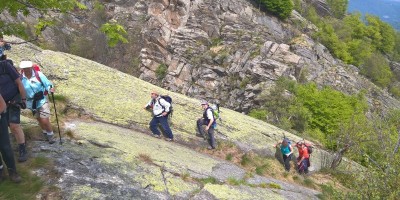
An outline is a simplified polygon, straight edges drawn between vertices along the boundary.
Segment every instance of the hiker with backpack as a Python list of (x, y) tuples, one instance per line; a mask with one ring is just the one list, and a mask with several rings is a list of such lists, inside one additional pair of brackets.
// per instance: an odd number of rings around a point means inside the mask
[[(0, 121), (0, 154), (4, 161), (7, 167), (9, 176), (12, 182), (18, 183), (21, 182), (21, 178), (18, 174), (16, 168), (13, 151), (11, 145), (9, 137), (8, 129), (7, 114), (6, 112), (7, 106), (2, 96), (0, 94), (0, 114), (1, 112)], [(2, 159), (0, 159), (0, 183), (3, 179), (3, 171), (4, 167)], [(1, 92), (1, 87), (0, 90)]]
[(172, 110), (172, 99), (168, 96), (163, 96), (159, 95), (159, 93), (155, 91), (151, 92), (151, 99), (149, 103), (145, 105), (144, 109), (152, 109), (153, 115), (153, 117), (149, 125), (154, 137), (159, 138), (161, 138), (161, 134), (159, 130), (158, 129), (158, 125), (159, 123), (162, 127), (167, 137), (165, 140), (168, 141), (173, 141), (173, 134), (168, 123), (168, 116), (171, 114)]
[(208, 148), (209, 150), (217, 148), (216, 147), (216, 142), (214, 136), (214, 131), (216, 124), (216, 120), (215, 118), (213, 109), (210, 107), (207, 101), (203, 100), (202, 102), (201, 100), (201, 105), (204, 111), (203, 114), (202, 118), (198, 119), (197, 122), (197, 129), (199, 133), (199, 136), (206, 138), (206, 136), (205, 134), (202, 126), (205, 125), (206, 125), (205, 131), (208, 133), (208, 141), (210, 145)]
[(309, 149), (312, 147), (308, 147), (308, 145), (304, 142), (298, 142), (296, 145), (297, 149), (298, 147), (299, 156), (297, 159), (298, 172), (301, 174), (304, 173), (308, 173), (308, 169), (310, 166), (310, 160), (309, 160), (311, 152), (313, 151)]
[(48, 91), (54, 92), (54, 88), (52, 84), (33, 62), (29, 61), (21, 61), (19, 66), (21, 70), (21, 80), (26, 91), (27, 101), (27, 107), (32, 111), (33, 115), (37, 120), (39, 124), (42, 129), (42, 133), (46, 141), (47, 141), (51, 144), (55, 143), (55, 139), (54, 134), (50, 121), (50, 107), (49, 102), (47, 98)]
[(282, 141), (275, 145), (275, 147), (278, 147), (278, 144), (282, 154), (285, 167), (285, 169), (288, 173), (290, 170), (290, 162), (292, 159), (293, 152), (293, 148), (289, 139), (288, 138), (284, 138)]
[(22, 162), (27, 161), (28, 157), (26, 149), (25, 137), (24, 133), (20, 124), (20, 119), (21, 109), (26, 109), (26, 93), (19, 74), (13, 65), (13, 62), (10, 60), (0, 60), (0, 86), (2, 87), (1, 94), (4, 99), (6, 103), (7, 107), (6, 115), (8, 124), (12, 133), (15, 137), (18, 144), (18, 148), (19, 152), (18, 162)]

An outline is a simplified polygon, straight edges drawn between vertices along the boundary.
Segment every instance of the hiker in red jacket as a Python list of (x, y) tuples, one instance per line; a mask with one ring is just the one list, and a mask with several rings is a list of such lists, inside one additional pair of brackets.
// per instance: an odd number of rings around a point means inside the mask
[(304, 142), (298, 142), (296, 145), (297, 149), (298, 147), (299, 156), (297, 159), (298, 172), (301, 174), (304, 173), (308, 173), (308, 168), (310, 165), (309, 157), (310, 157), (307, 146), (306, 146)]

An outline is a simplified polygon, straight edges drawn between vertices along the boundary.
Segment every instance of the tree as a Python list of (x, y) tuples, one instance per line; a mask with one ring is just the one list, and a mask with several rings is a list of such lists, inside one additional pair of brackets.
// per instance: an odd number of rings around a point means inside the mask
[(340, 19), (344, 17), (347, 11), (348, 4), (348, 0), (327, 0), (327, 2), (331, 10), (333, 16)]
[(294, 7), (292, 0), (261, 0), (261, 2), (265, 7), (268, 11), (282, 19), (285, 19), (289, 17)]
[[(77, 0), (3, 0), (0, 4), (0, 13), (7, 13), (16, 18), (18, 13), (22, 13), (25, 17), (34, 13), (39, 15), (37, 23), (35, 25), (35, 35), (39, 35), (45, 28), (54, 24), (54, 19), (51, 14), (54, 13), (61, 13), (65, 14), (74, 15), (72, 11), (75, 9), (86, 9), (86, 6), (85, 6)], [(16, 35), (25, 38), (27, 37), (26, 31), (27, 27), (20, 23), (15, 23), (3, 21), (0, 20), (0, 31), (7, 35)], [(112, 25), (108, 24), (101, 30), (105, 33), (109, 40), (110, 44), (114, 44), (116, 40), (123, 42), (127, 42), (124, 36), (126, 32), (122, 26), (113, 24)]]
[(370, 79), (376, 84), (381, 87), (387, 87), (390, 83), (393, 76), (393, 73), (391, 72), (388, 60), (380, 53), (374, 53), (370, 58), (366, 60), (364, 64), (361, 68), (361, 73), (366, 76)]

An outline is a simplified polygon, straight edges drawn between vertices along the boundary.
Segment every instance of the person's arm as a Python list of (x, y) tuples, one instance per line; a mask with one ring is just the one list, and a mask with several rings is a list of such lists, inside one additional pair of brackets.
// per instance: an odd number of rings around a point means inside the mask
[(26, 92), (24, 87), (20, 78), (19, 78), (15, 80), (15, 82), (17, 85), (19, 92), (21, 96), (22, 101), (26, 104)]
[(206, 128), (206, 131), (208, 131), (212, 124), (213, 124), (214, 120), (213, 114), (210, 109), (209, 108), (207, 112), (207, 116), (210, 120), (210, 121)]
[(6, 108), (7, 107), (5, 102), (1, 95), (0, 96), (0, 113), (3, 113)]
[(152, 100), (150, 100), (144, 107), (144, 109), (148, 109), (151, 105), (152, 104)]
[(289, 155), (292, 154), (293, 154), (293, 148), (289, 143), (289, 147), (290, 151)]
[(45, 88), (45, 90), (47, 90), (54, 93), (55, 91), (54, 86), (51, 82), (43, 73), (39, 71), (38, 74)]
[(275, 148), (279, 146), (277, 145), (281, 145), (283, 143), (281, 142), (277, 142), (274, 146)]

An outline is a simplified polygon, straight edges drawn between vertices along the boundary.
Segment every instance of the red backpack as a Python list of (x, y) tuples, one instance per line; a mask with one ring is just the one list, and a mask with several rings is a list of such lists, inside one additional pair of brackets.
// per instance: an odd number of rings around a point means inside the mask
[[(40, 75), (39, 77), (40, 66), (37, 64), (33, 64), (33, 66), (32, 66), (35, 76), (37, 79), (42, 85), (44, 88), (44, 85), (42, 81), (41, 80)], [(48, 94), (48, 90), (45, 88), (44, 95), (47, 95)], [(23, 74), (23, 72), (21, 69), (20, 74)]]

